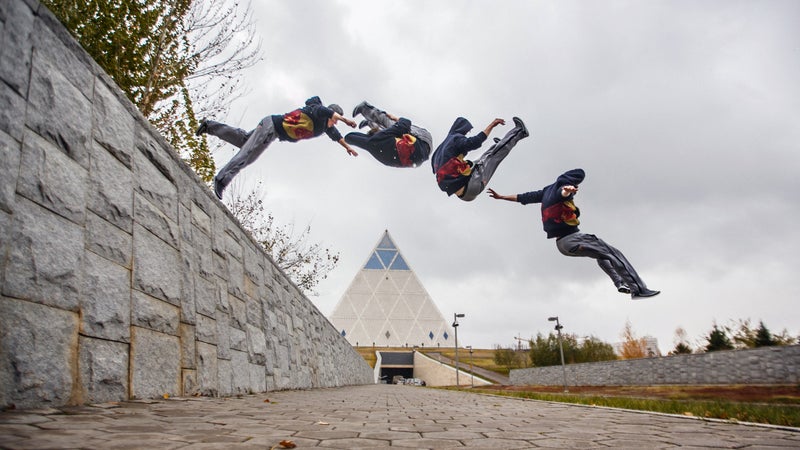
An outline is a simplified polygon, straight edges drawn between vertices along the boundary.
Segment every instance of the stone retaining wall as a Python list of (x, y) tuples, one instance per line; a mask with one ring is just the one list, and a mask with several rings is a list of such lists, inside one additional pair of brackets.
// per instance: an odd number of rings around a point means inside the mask
[(0, 407), (27, 408), (194, 394), (226, 396), (245, 392), (372, 383), (372, 369), (248, 235), (209, 190), (50, 13), (35, 0), (1, 0), (0, 5)]
[[(800, 382), (800, 344), (791, 346), (767, 347), (744, 350), (719, 351), (706, 353), (591, 363), (573, 364), (566, 365), (567, 384), (573, 386), (667, 385), (716, 384), (796, 384)], [(511, 370), (510, 377), (512, 385), (563, 385), (563, 371), (561, 365), (547, 367)]]

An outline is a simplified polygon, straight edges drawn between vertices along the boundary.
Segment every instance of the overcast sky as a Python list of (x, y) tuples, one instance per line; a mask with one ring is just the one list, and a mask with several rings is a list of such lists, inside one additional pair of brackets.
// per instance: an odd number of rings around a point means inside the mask
[[(800, 1), (446, 1), (299, 1), (253, 0), (254, 21), (263, 40), (264, 61), (244, 76), (249, 91), (221, 121), (251, 130), (263, 116), (293, 111), (312, 95), (343, 106), (347, 116), (362, 99), (430, 130), (437, 146), (457, 116), (467, 117), (479, 132), (496, 116), (508, 121), (489, 137), (503, 137), (515, 115), (523, 119), (531, 132), (504, 161), (488, 186), (506, 195), (541, 189), (564, 171), (581, 166), (588, 174), (575, 201), (581, 210), (581, 231), (594, 234), (623, 251), (650, 288), (663, 290), (658, 297), (636, 301), (618, 292), (592, 259), (563, 257), (542, 230), (539, 207), (490, 199), (487, 193), (468, 203), (439, 191), (428, 162), (416, 169), (385, 168), (364, 150), (355, 159), (325, 136), (298, 143), (276, 142), (238, 177), (247, 184), (264, 183), (266, 207), (280, 222), (311, 227), (311, 240), (341, 253), (341, 261), (311, 300), (329, 316), (386, 228), (448, 322), (455, 312), (462, 313), (459, 342), (479, 348), (516, 345), (515, 336), (527, 338), (553, 330), (548, 316), (559, 316), (565, 332), (617, 342), (628, 319), (637, 335), (656, 337), (664, 354), (674, 348), (675, 329), (683, 326), (695, 348), (716, 322), (722, 326), (739, 319), (763, 320), (771, 331), (800, 335), (799, 288), (800, 250), (798, 183), (800, 160)], [(214, 153), (219, 168), (234, 155), (231, 145)], [(476, 160), (488, 144), (468, 156)]]

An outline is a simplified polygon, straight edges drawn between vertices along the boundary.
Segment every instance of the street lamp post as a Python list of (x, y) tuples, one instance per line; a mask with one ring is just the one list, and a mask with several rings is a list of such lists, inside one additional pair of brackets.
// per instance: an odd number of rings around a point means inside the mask
[(469, 349), (470, 357), (470, 367), (471, 383), (471, 387), (474, 388), (474, 380), (473, 359), (473, 348), (474, 347), (470, 346), (465, 347)]
[(563, 327), (559, 322), (558, 315), (553, 317), (549, 317), (547, 321), (555, 321), (556, 323), (555, 329), (557, 333), (559, 344), (562, 369), (563, 376), (564, 392), (568, 392), (566, 375), (565, 362), (564, 358), (562, 338), (561, 334), (561, 330)]
[(458, 322), (458, 318), (462, 318), (466, 316), (464, 314), (454, 313), (454, 321), (452, 325), (454, 329), (455, 349), (455, 355), (456, 377), (456, 387), (460, 386), (459, 381), (459, 371), (458, 350), (458, 334), (457, 332), (459, 324)]

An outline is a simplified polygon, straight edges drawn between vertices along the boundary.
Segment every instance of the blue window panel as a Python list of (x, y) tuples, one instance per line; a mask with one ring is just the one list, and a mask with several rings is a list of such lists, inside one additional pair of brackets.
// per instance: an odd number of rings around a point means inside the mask
[(364, 267), (366, 269), (376, 269), (381, 270), (385, 268), (385, 267), (381, 262), (379, 259), (377, 254), (373, 253), (373, 254)]
[(376, 250), (376, 252), (380, 257), (380, 258), (383, 262), (385, 267), (389, 267), (392, 261), (392, 260), (397, 253), (397, 251), (395, 250)]
[(431, 330), (429, 333), (429, 337), (432, 341), (434, 337), (435, 336), (433, 332)]
[(446, 341), (448, 338), (449, 337), (447, 332), (444, 332), (443, 336)]
[(377, 248), (384, 249), (396, 249), (396, 248), (392, 241), (386, 233), (383, 238), (379, 244)]
[(395, 260), (392, 264), (390, 268), (392, 270), (410, 270), (409, 268), (400, 254), (398, 252), (398, 254)]
[(344, 329), (341, 331), (341, 336), (344, 336), (342, 337), (346, 336), (346, 333)]

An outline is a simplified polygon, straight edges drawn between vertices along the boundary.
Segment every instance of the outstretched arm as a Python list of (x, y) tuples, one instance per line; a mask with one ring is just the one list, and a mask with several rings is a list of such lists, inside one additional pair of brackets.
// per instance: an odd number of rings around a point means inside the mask
[(493, 129), (497, 126), (500, 125), (505, 125), (505, 121), (503, 119), (499, 118), (495, 118), (485, 129), (483, 132), (488, 137)]
[(349, 127), (354, 128), (355, 128), (357, 124), (354, 120), (348, 119), (345, 117), (335, 112), (334, 113), (332, 117), (333, 123), (334, 126), (337, 122), (341, 121), (348, 125)]
[(337, 142), (346, 149), (347, 153), (352, 156), (358, 156), (358, 153), (346, 142), (344, 138), (340, 138)]
[(387, 112), (386, 111), (386, 116), (391, 120), (397, 122), (399, 119), (399, 117), (394, 115)]
[(517, 202), (518, 200), (517, 195), (502, 195), (493, 190), (494, 189), (489, 188), (488, 191), (490, 197), (497, 199)]

